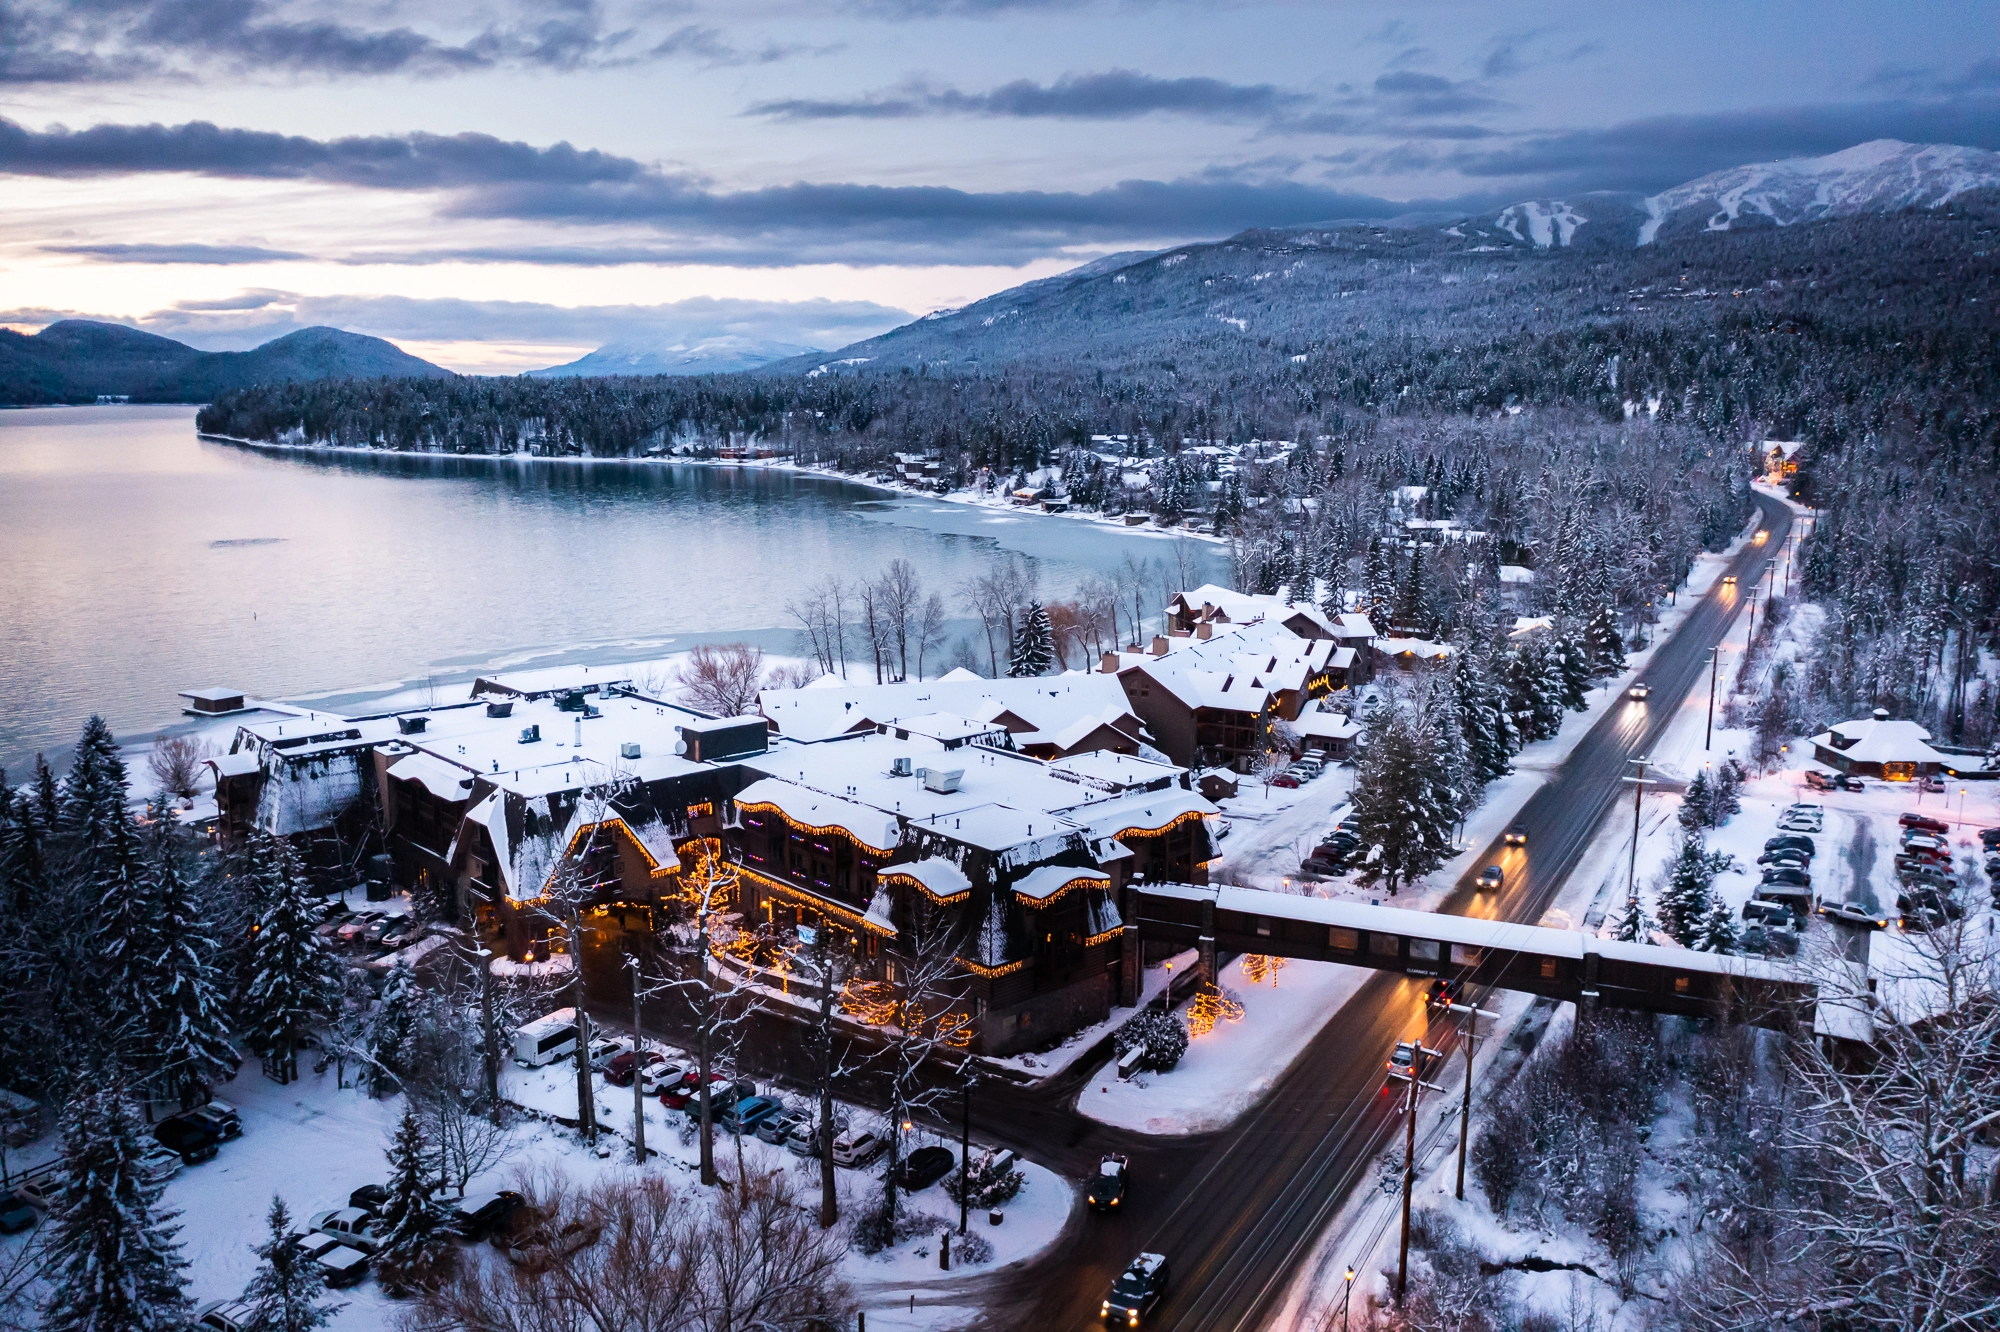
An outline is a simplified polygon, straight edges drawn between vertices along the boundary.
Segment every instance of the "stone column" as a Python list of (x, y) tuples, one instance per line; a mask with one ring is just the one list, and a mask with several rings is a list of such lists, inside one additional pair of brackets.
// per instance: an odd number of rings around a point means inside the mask
[(1202, 902), (1201, 934), (1198, 940), (1198, 973), (1203, 983), (1212, 987), (1217, 983), (1215, 936), (1215, 903), (1210, 899)]
[(1139, 890), (1129, 885), (1124, 891), (1124, 920), (1121, 932), (1119, 1006), (1137, 1007), (1142, 990), (1143, 954), (1139, 924)]

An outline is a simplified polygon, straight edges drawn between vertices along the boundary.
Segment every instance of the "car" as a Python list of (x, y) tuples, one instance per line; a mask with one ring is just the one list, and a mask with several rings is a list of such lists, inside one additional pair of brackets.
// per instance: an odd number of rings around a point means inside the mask
[(62, 1177), (58, 1172), (59, 1167), (50, 1166), (20, 1178), (12, 1195), (44, 1211), (51, 1210), (54, 1197), (61, 1189)]
[(1477, 881), (1477, 888), (1482, 891), (1503, 889), (1505, 882), (1505, 873), (1499, 864), (1489, 864), (1481, 871)]
[[(725, 1110), (737, 1101), (756, 1095), (755, 1084), (747, 1080), (733, 1080), (721, 1073), (711, 1073), (709, 1083), (709, 1106), (712, 1121), (718, 1121)], [(701, 1111), (701, 1099), (694, 1086), (686, 1088), (686, 1104), (681, 1107), (691, 1122), (698, 1122)]]
[(191, 1165), (203, 1163), (214, 1158), (219, 1151), (219, 1139), (210, 1129), (181, 1115), (173, 1115), (162, 1120), (153, 1130), (156, 1140), (180, 1154), (185, 1163)]
[(781, 1145), (788, 1141), (793, 1131), (806, 1123), (804, 1117), (795, 1111), (782, 1110), (766, 1117), (756, 1126), (756, 1136), (761, 1140), (774, 1145)]
[(506, 1224), (513, 1214), (525, 1201), (519, 1192), (505, 1189), (470, 1195), (450, 1206), (445, 1215), (446, 1224), (458, 1237), (469, 1242), (477, 1242)]
[(1903, 834), (1902, 845), (1906, 853), (1929, 852), (1949, 859), (1951, 855), (1949, 843), (1945, 838), (1918, 831), (1913, 831)]
[(661, 1062), (648, 1064), (640, 1071), (639, 1078), (642, 1094), (650, 1096), (687, 1080), (689, 1067), (671, 1059)]
[(896, 1181), (907, 1193), (915, 1193), (929, 1187), (950, 1173), (957, 1163), (956, 1155), (948, 1148), (936, 1144), (919, 1148), (897, 1164)]
[(1781, 847), (1774, 850), (1770, 850), (1759, 856), (1757, 861), (1758, 865), (1773, 865), (1788, 866), (1803, 869), (1808, 866), (1809, 860), (1805, 853), (1790, 847)]
[(1120, 1208), (1127, 1192), (1129, 1157), (1119, 1153), (1108, 1153), (1102, 1157), (1098, 1174), (1088, 1182), (1086, 1189), (1087, 1203), (1095, 1211), (1110, 1212)]
[(1742, 911), (1743, 920), (1757, 923), (1786, 920), (1790, 919), (1792, 912), (1784, 903), (1754, 898), (1745, 902)]
[(1298, 871), (1302, 876), (1328, 878), (1336, 877), (1345, 872), (1347, 863), (1344, 857), (1324, 855), (1316, 851), (1300, 862)]
[(12, 1234), (27, 1230), (36, 1225), (41, 1212), (27, 1200), (17, 1193), (0, 1197), (0, 1233)]
[(373, 1254), (380, 1246), (384, 1239), (372, 1227), (376, 1217), (360, 1208), (349, 1207), (323, 1211), (313, 1214), (308, 1221), (308, 1230), (333, 1236), (341, 1242), (366, 1254)]
[(1305, 779), (1310, 780), (1318, 777), (1323, 773), (1324, 767), (1320, 761), (1314, 758), (1303, 757), (1294, 761), (1290, 770)]
[(1514, 824), (1509, 827), (1504, 835), (1505, 844), (1511, 846), (1525, 846), (1527, 842), (1527, 832), (1523, 824)]
[(1918, 783), (1921, 792), (1942, 794), (1945, 789), (1944, 780), (1935, 776), (1923, 776)]
[(1839, 789), (1849, 792), (1863, 792), (1866, 788), (1865, 784), (1860, 777), (1849, 774), (1840, 774), (1835, 777), (1835, 783)]
[(1802, 869), (1775, 866), (1767, 868), (1763, 871), (1762, 882), (1766, 884), (1781, 884), (1807, 888), (1811, 887), (1811, 875)]
[(714, 1114), (715, 1123), (725, 1132), (736, 1134), (748, 1131), (753, 1133), (758, 1125), (766, 1118), (782, 1112), (782, 1104), (769, 1096), (752, 1095), (733, 1099), (729, 1105)]
[(806, 1158), (819, 1157), (823, 1136), (822, 1131), (816, 1126), (802, 1122), (792, 1130), (785, 1142), (786, 1148), (795, 1155)]
[(1816, 847), (1811, 838), (1800, 834), (1781, 834), (1767, 840), (1764, 849), (1768, 851), (1783, 848), (1789, 848), (1802, 851), (1809, 860), (1816, 854)]
[(1737, 577), (1733, 574), (1723, 576), (1722, 585), (1726, 587), (1733, 587), (1737, 585)]
[(1909, 811), (1899, 815), (1898, 824), (1904, 830), (1918, 829), (1928, 831), (1940, 836), (1948, 835), (1950, 828), (1945, 822), (1915, 811)]
[(255, 1312), (251, 1305), (241, 1300), (213, 1300), (196, 1307), (190, 1327), (201, 1332), (239, 1332), (250, 1324)]
[(1834, 777), (1809, 768), (1803, 772), (1803, 780), (1805, 785), (1817, 791), (1830, 791), (1839, 789), (1837, 779)]
[(185, 1112), (185, 1117), (209, 1129), (222, 1142), (230, 1141), (241, 1136), (243, 1130), (239, 1112), (229, 1103), (217, 1100), (212, 1101)]
[(1819, 914), (1829, 919), (1870, 929), (1886, 929), (1889, 917), (1879, 911), (1849, 902), (1823, 902), (1819, 908)]
[(1227, 837), (1233, 830), (1233, 822), (1225, 817), (1217, 815), (1208, 820), (1208, 825), (1213, 839), (1217, 841)]
[(1464, 1004), (1464, 987), (1462, 979), (1458, 977), (1439, 977), (1433, 979), (1429, 987), (1426, 999), (1427, 1005), (1432, 1008), (1443, 1009), (1455, 1004)]
[(326, 1286), (337, 1289), (356, 1286), (367, 1274), (370, 1255), (343, 1241), (339, 1236), (322, 1232), (317, 1232), (303, 1237), (300, 1242), (300, 1253), (318, 1263)]
[(1922, 873), (1933, 873), (1939, 875), (1948, 875), (1951, 869), (1950, 858), (1926, 853), (1905, 853), (1895, 857), (1893, 863), (1899, 874)]
[(1896, 904), (1904, 919), (1905, 928), (1909, 927), (1913, 917), (1928, 921), (1920, 927), (1928, 929), (1949, 921), (1961, 919), (1965, 910), (1949, 892), (1934, 886), (1921, 885), (1908, 887), (1897, 895)]
[(1898, 864), (1897, 875), (1899, 881), (1907, 885), (1935, 887), (1943, 891), (1951, 891), (1955, 886), (1953, 880), (1943, 868), (1933, 865), (1908, 865)]
[(1388, 1074), (1390, 1078), (1408, 1082), (1415, 1074), (1416, 1065), (1420, 1054), (1420, 1047), (1418, 1043), (1410, 1041), (1399, 1041), (1395, 1046), (1388, 1061)]
[(2000, 850), (2000, 827), (1980, 829), (1978, 835), (1980, 841), (1989, 851)]
[(886, 1150), (886, 1141), (870, 1131), (852, 1129), (837, 1136), (833, 1145), (833, 1156), (837, 1165), (851, 1168), (865, 1166)]
[[(605, 1073), (611, 1063), (632, 1049), (630, 1039), (597, 1036), (591, 1040), (587, 1063), (594, 1072)], [(629, 1081), (618, 1085), (629, 1085)]]
[(1783, 907), (1795, 925), (1802, 926), (1807, 918), (1811, 903), (1811, 894), (1808, 888), (1766, 883), (1758, 886), (1753, 899)]
[(1798, 931), (1795, 925), (1781, 924), (1774, 922), (1763, 926), (1766, 935), (1765, 948), (1766, 954), (1787, 957), (1798, 955), (1800, 944)]
[(348, 1205), (373, 1214), (379, 1213), (389, 1196), (386, 1186), (379, 1184), (368, 1184), (355, 1189), (349, 1196)]
[[(700, 1104), (697, 1090), (700, 1085), (698, 1071), (691, 1069), (686, 1071), (679, 1083), (663, 1085), (659, 1095), (662, 1106), (670, 1110), (687, 1110)], [(719, 1104), (720, 1089), (728, 1080), (725, 1075), (711, 1072), (710, 1079), (712, 1105)]]
[(1168, 1265), (1165, 1256), (1154, 1253), (1141, 1253), (1115, 1280), (1110, 1292), (1101, 1307), (1101, 1316), (1106, 1322), (1136, 1327), (1157, 1308), (1164, 1298), (1168, 1284)]
[(1300, 777), (1288, 770), (1277, 774), (1270, 779), (1269, 785), (1285, 789), (1298, 789), (1301, 784)]
[(626, 1049), (607, 1061), (603, 1070), (606, 1081), (618, 1086), (630, 1086), (641, 1068), (666, 1062), (666, 1056), (657, 1050), (635, 1051)]
[(1782, 831), (1814, 833), (1823, 831), (1823, 818), (1819, 815), (1813, 815), (1786, 813), (1779, 818), (1778, 826)]
[(1627, 693), (1628, 698), (1635, 701), (1647, 701), (1650, 692), (1649, 685), (1644, 682), (1635, 682), (1628, 688)]
[(150, 1182), (162, 1184), (178, 1173), (185, 1163), (180, 1153), (164, 1144), (157, 1142), (141, 1150), (138, 1163), (141, 1172)]

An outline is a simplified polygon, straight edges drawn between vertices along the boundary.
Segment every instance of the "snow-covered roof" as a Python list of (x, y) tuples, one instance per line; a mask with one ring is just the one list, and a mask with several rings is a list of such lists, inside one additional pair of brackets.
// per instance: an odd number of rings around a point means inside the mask
[(1813, 743), (1836, 750), (1849, 761), (1870, 763), (1905, 762), (1937, 765), (1946, 759), (1927, 743), (1931, 736), (1928, 730), (1913, 721), (1867, 718), (1834, 724), (1829, 730), (1813, 737)]
[(262, 765), (255, 750), (246, 749), (204, 760), (214, 771), (218, 778), (243, 776), (259, 771)]
[[(594, 717), (560, 710), (552, 696), (515, 699), (508, 717), (489, 717), (484, 706), (438, 709), (428, 713), (424, 731), (395, 737), (404, 744), (524, 796), (582, 790), (617, 778), (651, 782), (700, 771), (705, 766), (675, 755), (679, 727), (708, 721), (683, 708), (637, 697), (614, 694), (593, 697)], [(524, 742), (521, 736), (531, 727), (538, 728), (539, 738)], [(626, 745), (638, 745), (640, 757), (624, 758)]]
[(1502, 564), (1498, 566), (1499, 581), (1503, 584), (1528, 585), (1535, 581), (1534, 571), (1526, 566)]
[(1173, 783), (1183, 771), (1172, 764), (1141, 757), (1106, 751), (1094, 751), (1053, 760), (1048, 765), (1052, 772), (1071, 775), (1083, 782), (1095, 784), (1113, 793)]
[(1392, 638), (1379, 639), (1376, 644), (1377, 648), (1388, 655), (1399, 656), (1407, 654), (1423, 660), (1441, 659), (1450, 655), (1452, 651), (1451, 646), (1417, 638)]
[[(1089, 673), (1071, 672), (1059, 676), (985, 679), (959, 668), (937, 680), (874, 685), (820, 684), (803, 689), (767, 689), (759, 695), (760, 709), (783, 735), (797, 740), (818, 741), (888, 721), (946, 714), (979, 722), (991, 722), (1006, 712), (1037, 733), (1059, 733), (1085, 718), (1100, 720), (1111, 713), (1130, 718), (1130, 704), (1115, 680)], [(1138, 729), (1136, 717), (1129, 724)]]
[(932, 856), (914, 862), (883, 867), (878, 876), (880, 880), (906, 879), (915, 883), (934, 899), (947, 903), (958, 900), (970, 892), (971, 883), (959, 866), (944, 858)]
[(894, 816), (855, 801), (818, 792), (804, 786), (774, 778), (764, 778), (745, 787), (735, 798), (739, 811), (770, 807), (793, 823), (811, 829), (827, 828), (841, 831), (865, 848), (886, 855), (901, 841), (898, 821)]
[(1291, 725), (1302, 736), (1337, 740), (1354, 738), (1363, 728), (1346, 714), (1319, 707), (1317, 699), (1314, 705), (1303, 711)]
[(1122, 654), (1118, 660), (1119, 675), (1139, 671), (1189, 707), (1256, 712), (1263, 708), (1272, 693), (1302, 689), (1309, 677), (1326, 668), (1338, 648), (1332, 639), (1305, 640), (1281, 625), (1266, 622), (1202, 640), (1186, 636), (1166, 638), (1164, 654)]
[(1335, 627), (1337, 636), (1343, 638), (1372, 638), (1376, 636), (1376, 631), (1369, 618), (1364, 612), (1344, 612), (1339, 616)]
[(1074, 888), (1108, 888), (1110, 876), (1099, 870), (1044, 864), (1014, 881), (1012, 891), (1024, 901), (1037, 906), (1048, 905)]
[(468, 799), (473, 778), (469, 770), (446, 762), (427, 753), (411, 752), (396, 760), (388, 769), (389, 775), (398, 780), (417, 782), (440, 800), (456, 802)]

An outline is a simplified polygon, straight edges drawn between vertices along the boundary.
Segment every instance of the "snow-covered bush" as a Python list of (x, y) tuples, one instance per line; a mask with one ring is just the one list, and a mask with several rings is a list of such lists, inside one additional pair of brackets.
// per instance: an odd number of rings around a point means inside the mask
[[(1024, 1175), (1017, 1169), (996, 1170), (993, 1160), (973, 1165), (967, 1172), (965, 1192), (969, 1195), (969, 1205), (975, 1208), (991, 1208), (1009, 1201), (1018, 1194), (1025, 1181)], [(959, 1172), (953, 1171), (944, 1180), (945, 1190), (954, 1202), (961, 1201)]]
[(884, 1207), (874, 1207), (855, 1224), (853, 1237), (855, 1246), (865, 1254), (876, 1254), (893, 1245), (921, 1236), (934, 1235), (952, 1227), (949, 1223), (932, 1214), (905, 1207), (900, 1209), (892, 1221)]
[(1188, 1048), (1189, 1036), (1186, 1025), (1168, 1012), (1149, 1008), (1143, 1010), (1118, 1028), (1112, 1040), (1120, 1057), (1136, 1047), (1144, 1051), (1140, 1066), (1151, 1071), (1166, 1072), (1176, 1066)]

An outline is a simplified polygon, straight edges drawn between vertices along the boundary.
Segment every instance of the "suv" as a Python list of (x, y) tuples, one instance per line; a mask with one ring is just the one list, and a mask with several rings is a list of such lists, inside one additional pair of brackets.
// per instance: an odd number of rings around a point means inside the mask
[(886, 1149), (886, 1142), (875, 1134), (865, 1130), (849, 1130), (836, 1137), (833, 1146), (833, 1156), (836, 1164), (847, 1167), (861, 1167), (872, 1161)]
[(299, 1253), (318, 1264), (327, 1287), (338, 1289), (356, 1285), (367, 1275), (369, 1254), (352, 1246), (337, 1235), (316, 1231), (301, 1238)]
[(183, 1113), (184, 1117), (208, 1129), (220, 1141), (229, 1141), (241, 1136), (243, 1131), (240, 1116), (235, 1108), (227, 1102), (212, 1100), (208, 1103)]
[(594, 1072), (604, 1073), (613, 1062), (630, 1051), (632, 1047), (629, 1039), (598, 1036), (591, 1039), (587, 1062)]
[(1107, 1322), (1122, 1323), (1129, 1327), (1138, 1327), (1142, 1319), (1154, 1312), (1163, 1299), (1168, 1285), (1167, 1259), (1161, 1254), (1141, 1253), (1116, 1279), (1109, 1295), (1102, 1303), (1101, 1315)]
[(802, 1120), (790, 1132), (785, 1142), (786, 1148), (796, 1156), (811, 1158), (818, 1158), (823, 1139), (821, 1129)]
[(666, 1056), (657, 1050), (635, 1051), (627, 1049), (610, 1058), (603, 1066), (603, 1073), (606, 1081), (618, 1086), (630, 1086), (642, 1068), (666, 1062)]
[(767, 1096), (753, 1095), (736, 1099), (713, 1116), (718, 1127), (731, 1134), (739, 1134), (745, 1131), (754, 1132), (763, 1120), (781, 1112), (783, 1107), (779, 1102)]
[(162, 1143), (155, 1143), (144, 1148), (138, 1159), (139, 1169), (149, 1182), (163, 1184), (180, 1170), (184, 1163), (180, 1153)]
[(1803, 782), (1809, 787), (1817, 791), (1829, 791), (1839, 789), (1835, 778), (1816, 770), (1808, 769), (1803, 774)]
[(1089, 1182), (1086, 1192), (1088, 1204), (1096, 1211), (1109, 1212), (1119, 1208), (1127, 1190), (1129, 1160), (1124, 1154), (1110, 1153), (1102, 1158), (1098, 1175)]
[(956, 1157), (950, 1149), (942, 1146), (933, 1145), (920, 1148), (898, 1163), (896, 1182), (908, 1193), (919, 1192), (950, 1173), (956, 1163)]
[(1527, 842), (1527, 832), (1524, 825), (1517, 823), (1509, 827), (1504, 835), (1504, 843), (1509, 846), (1525, 846)]
[(477, 1242), (505, 1224), (524, 1200), (521, 1194), (510, 1190), (497, 1190), (482, 1194), (476, 1194), (459, 1201), (446, 1212), (446, 1223), (459, 1238), (472, 1242)]
[(212, 1159), (217, 1155), (219, 1139), (210, 1129), (182, 1115), (174, 1115), (162, 1120), (153, 1130), (156, 1140), (180, 1154), (184, 1162), (190, 1165), (198, 1164)]
[(1503, 889), (1505, 882), (1505, 873), (1499, 864), (1489, 864), (1480, 872), (1476, 887), (1481, 891), (1497, 891)]
[(806, 1125), (805, 1118), (793, 1110), (782, 1110), (766, 1117), (756, 1125), (756, 1135), (760, 1140), (775, 1145), (784, 1145), (795, 1131), (804, 1129)]
[(1796, 833), (1782, 833), (1767, 840), (1764, 846), (1766, 852), (1787, 849), (1799, 851), (1809, 860), (1816, 854), (1816, 846), (1810, 837)]

